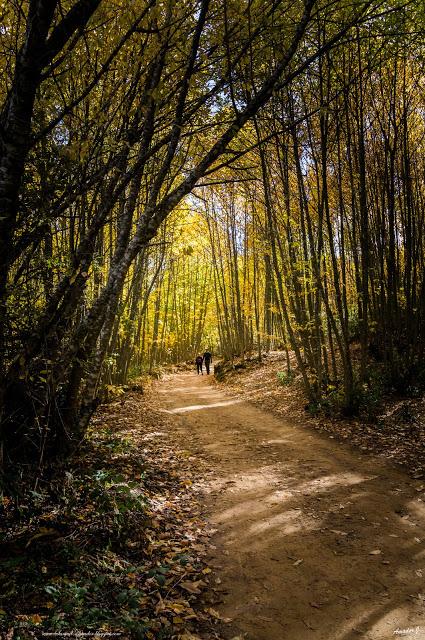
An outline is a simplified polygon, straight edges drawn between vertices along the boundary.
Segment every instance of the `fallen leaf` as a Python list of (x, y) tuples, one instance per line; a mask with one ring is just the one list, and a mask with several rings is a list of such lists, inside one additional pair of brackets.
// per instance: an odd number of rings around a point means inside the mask
[(348, 536), (348, 533), (340, 530), (329, 529), (331, 530), (329, 531), (338, 535), (344, 536)]
[(59, 535), (59, 532), (55, 529), (51, 528), (41, 527), (38, 533), (31, 537), (27, 542), (25, 546), (26, 549), (34, 540), (35, 540), (43, 537), (55, 535)]
[(202, 586), (206, 584), (201, 580), (192, 582), (186, 581), (180, 582), (180, 586), (185, 590), (192, 594), (200, 594), (201, 592), (200, 586)]
[(169, 609), (178, 614), (182, 613), (186, 608), (183, 604), (176, 602), (177, 603), (172, 603), (167, 605)]

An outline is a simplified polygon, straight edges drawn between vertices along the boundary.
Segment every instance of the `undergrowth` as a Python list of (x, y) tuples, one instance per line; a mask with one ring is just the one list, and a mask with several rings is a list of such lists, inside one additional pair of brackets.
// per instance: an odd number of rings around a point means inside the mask
[[(195, 551), (193, 547), (206, 534), (193, 506), (193, 497), (190, 492), (194, 473), (192, 464), (183, 463), (183, 472), (177, 471), (188, 452), (176, 451), (161, 440), (143, 441), (140, 423), (120, 433), (113, 408), (108, 408), (110, 417), (102, 415), (95, 421), (88, 440), (79, 454), (64, 467), (49, 469), (35, 484), (20, 470), (16, 469), (17, 484), (13, 495), (3, 494), (0, 504), (2, 520), (2, 544), (0, 556), (0, 631), (7, 640), (25, 640), (55, 633), (72, 635), (83, 630), (93, 635), (154, 640), (191, 637), (189, 630), (198, 617), (192, 606), (207, 583), (202, 558), (202, 545)], [(123, 403), (119, 401), (119, 415), (124, 412)], [(130, 412), (134, 423), (134, 409)]]

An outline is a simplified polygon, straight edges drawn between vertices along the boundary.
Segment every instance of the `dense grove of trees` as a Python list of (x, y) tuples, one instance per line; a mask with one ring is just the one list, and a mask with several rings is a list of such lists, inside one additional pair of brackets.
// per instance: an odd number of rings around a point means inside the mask
[[(407, 385), (419, 370), (424, 348), (424, 142), (423, 11), (420, 4), (398, 0), (320, 1), (242, 0), (137, 0), (130, 4), (115, 0), (27, 0), (4, 4), (1, 16), (0, 277), (1, 461), (26, 460), (39, 464), (81, 441), (104, 384), (117, 384), (159, 363), (189, 359), (200, 347), (218, 345), (225, 356), (280, 346), (294, 352), (310, 401), (318, 403), (331, 388), (341, 395), (341, 405), (352, 411), (360, 390), (370, 384), (370, 360), (384, 362), (390, 379)], [(353, 340), (360, 352), (353, 358)]]
[[(424, 51), (411, 29), (406, 36), (407, 14), (401, 14), (396, 39), (364, 37), (360, 28), (337, 53), (323, 57), (312, 72), (273, 99), (254, 132), (265, 141), (255, 151), (256, 180), (239, 190), (239, 229), (245, 229), (245, 244), (251, 247), (243, 273), (262, 255), (263, 273), (263, 296), (253, 295), (254, 300), (263, 299), (263, 331), (293, 349), (310, 400), (318, 404), (330, 389), (340, 395), (339, 401), (348, 412), (356, 408), (362, 393), (371, 389), (377, 382), (401, 390), (423, 384), (425, 290), (424, 269), (424, 122), (423, 115), (424, 81), (422, 67)], [(257, 319), (255, 331), (251, 330), (251, 344), (259, 327)]]
[[(205, 225), (212, 275), (203, 274), (205, 285), (212, 288), (216, 311), (205, 328), (210, 336), (216, 329), (219, 351), (226, 357), (277, 347), (294, 352), (309, 400), (315, 405), (331, 400), (348, 412), (356, 410), (363, 397), (389, 389), (416, 391), (423, 385), (425, 289), (424, 272), (424, 158), (425, 127), (423, 115), (424, 81), (422, 70), (424, 50), (410, 14), (402, 11), (396, 20), (397, 36), (388, 37), (387, 30), (373, 37), (358, 28), (337, 53), (327, 55), (289, 88), (277, 93), (258, 117), (246, 129), (241, 151), (247, 150), (239, 167), (221, 171), (217, 183), (197, 190), (191, 205)], [(183, 256), (192, 275), (205, 267), (204, 242), (196, 259)], [(192, 299), (202, 314), (202, 300)], [(192, 352), (198, 348), (199, 338), (192, 341)]]

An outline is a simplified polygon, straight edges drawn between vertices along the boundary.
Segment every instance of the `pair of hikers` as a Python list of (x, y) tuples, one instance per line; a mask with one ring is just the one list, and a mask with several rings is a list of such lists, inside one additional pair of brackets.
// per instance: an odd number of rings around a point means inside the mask
[(199, 376), (199, 374), (203, 375), (203, 364), (205, 364), (206, 371), (209, 376), (210, 370), (210, 365), (212, 361), (212, 355), (208, 350), (202, 355), (204, 356), (198, 355), (196, 358), (197, 373)]

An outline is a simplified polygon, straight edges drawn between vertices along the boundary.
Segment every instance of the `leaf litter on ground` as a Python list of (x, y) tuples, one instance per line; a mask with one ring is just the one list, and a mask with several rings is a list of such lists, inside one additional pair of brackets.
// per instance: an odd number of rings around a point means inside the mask
[(130, 638), (153, 640), (178, 639), (182, 640), (220, 638), (219, 626), (222, 621), (213, 607), (215, 600), (214, 576), (206, 563), (211, 532), (202, 516), (199, 496), (202, 489), (203, 463), (174, 440), (168, 423), (171, 418), (158, 410), (154, 392), (152, 388), (143, 394), (131, 392), (100, 408), (92, 422), (88, 439), (65, 468), (59, 465), (38, 479), (36, 490), (22, 482), (19, 488), (19, 497), (4, 495), (0, 505), (2, 512), (0, 564), (0, 637), (10, 640), (40, 637), (43, 632), (78, 632), (118, 633), (121, 639)]

